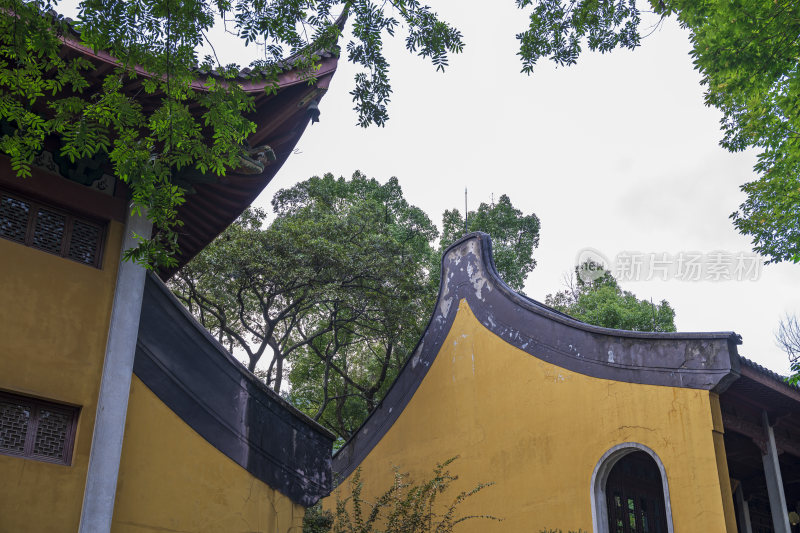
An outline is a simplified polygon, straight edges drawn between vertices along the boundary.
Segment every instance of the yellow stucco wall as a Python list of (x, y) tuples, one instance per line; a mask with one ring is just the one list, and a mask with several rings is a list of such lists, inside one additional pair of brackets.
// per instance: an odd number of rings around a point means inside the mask
[[(625, 383), (589, 377), (562, 369), (516, 349), (483, 327), (463, 299), (451, 330), (431, 368), (403, 413), (361, 465), (365, 493), (374, 494), (391, 486), (393, 465), (422, 481), (437, 462), (459, 455), (451, 470), (460, 477), (450, 496), (479, 482), (497, 483), (466, 502), (460, 514), (491, 514), (505, 519), (500, 523), (472, 519), (459, 526), (458, 532), (538, 532), (545, 528), (592, 531), (590, 479), (597, 462), (606, 451), (619, 443), (638, 442), (654, 450), (663, 463), (668, 477), (674, 525), (677, 532), (723, 532), (733, 524), (730, 488), (722, 488), (717, 463), (720, 442), (715, 443), (711, 393), (706, 391)], [(349, 495), (347, 481), (341, 485), (343, 497)], [(336, 497), (327, 498), (325, 506), (332, 507)]]
[(76, 531), (78, 527), (105, 348), (123, 228), (121, 224), (112, 221), (107, 232), (101, 270), (0, 238), (0, 386), (1, 390), (82, 406), (71, 466), (58, 465), (0, 454), (0, 532), (34, 531), (40, 533)]
[(114, 533), (170, 532), (215, 533), (301, 533), (304, 508), (257, 479), (202, 438), (152, 393), (135, 375), (131, 389), (112, 529)]

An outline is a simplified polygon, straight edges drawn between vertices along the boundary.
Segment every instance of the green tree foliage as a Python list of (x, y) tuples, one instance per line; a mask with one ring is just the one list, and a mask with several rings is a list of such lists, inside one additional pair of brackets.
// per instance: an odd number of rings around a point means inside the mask
[(657, 306), (646, 300), (640, 300), (631, 292), (622, 290), (610, 272), (594, 262), (587, 262), (575, 268), (575, 275), (569, 279), (567, 290), (546, 295), (546, 304), (581, 321), (603, 327), (636, 331), (649, 331), (672, 332), (676, 331), (674, 323), (675, 312), (667, 301), (663, 299)]
[[(244, 45), (259, 43), (263, 52), (252, 64), (248, 77), (265, 80), (267, 93), (276, 91), (277, 75), (287, 67), (283, 56), (292, 54), (292, 66), (313, 83), (322, 50), (337, 51), (340, 32), (336, 17), (346, 12), (353, 23), (353, 33), (347, 44), (347, 58), (360, 67), (352, 94), (360, 125), (384, 124), (391, 92), (387, 62), (382, 53), (383, 38), (404, 30), (407, 50), (429, 59), (438, 70), (445, 70), (449, 54), (462, 51), (461, 34), (416, 0), (394, 0), (390, 2), (319, 0), (236, 1), (224, 0), (82, 0), (76, 22), (70, 25), (50, 10), (57, 8), (58, 0), (0, 0), (0, 150), (9, 156), (16, 174), (28, 176), (33, 159), (50, 140), (57, 143), (59, 155), (71, 160), (101, 158), (111, 166), (115, 175), (131, 186), (135, 211), (145, 211), (158, 230), (154, 239), (141, 239), (139, 247), (127, 253), (127, 257), (146, 265), (175, 265), (177, 209), (185, 200), (175, 178), (183, 171), (221, 175), (236, 166), (247, 138), (256, 127), (245, 115), (253, 111), (253, 98), (244, 93), (239, 82), (240, 65), (222, 65), (211, 55), (201, 60), (197, 55), (211, 28), (224, 19), (227, 32), (239, 37)], [(83, 59), (64, 60), (61, 53), (63, 36), (95, 50), (104, 50), (117, 60), (117, 67), (103, 76), (101, 87), (92, 86), (88, 78), (92, 65)], [(195, 84), (199, 71), (214, 72), (200, 89)]]
[[(388, 62), (383, 53), (383, 40), (403, 29), (408, 51), (428, 58), (439, 71), (447, 67), (449, 54), (463, 51), (462, 34), (417, 0), (364, 1), (312, 0), (186, 0), (149, 0), (117, 1), (82, 0), (74, 34), (59, 18), (40, 15), (57, 6), (55, 0), (0, 0), (0, 121), (3, 126), (0, 149), (11, 157), (14, 170), (21, 176), (29, 174), (33, 156), (42, 150), (45, 139), (58, 138), (60, 154), (71, 159), (107, 157), (116, 175), (132, 186), (135, 209), (145, 208), (159, 230), (152, 241), (144, 241), (128, 257), (150, 264), (172, 264), (175, 245), (175, 210), (183, 201), (183, 191), (171, 178), (183, 169), (222, 174), (234, 164), (254, 124), (244, 117), (254, 105), (238, 84), (239, 65), (220, 65), (212, 55), (200, 60), (197, 50), (215, 23), (226, 20), (226, 29), (247, 44), (259, 43), (264, 53), (251, 64), (251, 76), (273, 81), (284, 67), (283, 55), (294, 54), (294, 65), (312, 81), (321, 49), (336, 50), (340, 32), (335, 16), (345, 11), (354, 24), (346, 45), (347, 59), (359, 66), (352, 95), (360, 126), (386, 123), (391, 92)], [(742, 187), (748, 198), (732, 216), (738, 230), (752, 238), (754, 249), (774, 261), (800, 261), (800, 167), (798, 58), (800, 54), (800, 4), (791, 0), (745, 1), (637, 0), (516, 0), (516, 5), (529, 16), (529, 27), (517, 35), (522, 71), (530, 74), (543, 56), (561, 65), (575, 64), (583, 48), (605, 52), (617, 47), (634, 48), (640, 44), (640, 8), (642, 4), (665, 17), (674, 15), (691, 34), (694, 61), (707, 88), (706, 102), (722, 111), (723, 146), (735, 152), (752, 146), (761, 150), (756, 168), (761, 178)], [(63, 34), (96, 50), (104, 49), (119, 60), (119, 67), (106, 74), (100, 91), (88, 90), (86, 60), (64, 61), (59, 54)], [(200, 90), (193, 86), (198, 67), (218, 73)], [(125, 92), (126, 82), (142, 77), (136, 66), (148, 72), (136, 93)], [(142, 100), (156, 97), (159, 103), (143, 107)]]
[[(259, 374), (276, 391), (288, 391), (288, 400), (346, 440), (379, 402), (421, 337), (438, 293), (439, 255), (434, 247), (439, 231), (422, 210), (408, 204), (396, 179), (383, 184), (356, 172), (350, 180), (327, 175), (310, 179), (276, 193), (272, 203), (274, 218), (268, 223), (264, 212), (250, 209), (174, 277), (170, 287), (199, 321), (233, 352), (245, 352), (251, 372), (264, 357)], [(533, 215), (525, 217), (505, 198), (498, 207), (482, 209), (488, 225), (481, 227), (501, 236), (500, 242), (523, 238), (529, 245), (510, 249), (520, 257), (506, 256), (507, 271), (521, 281), (527, 272), (514, 272), (513, 268), (532, 268), (532, 242), (538, 241), (538, 219)], [(517, 237), (523, 227), (535, 233)]]
[(800, 262), (800, 167), (784, 173), (770, 170), (759, 179), (745, 184), (741, 188), (747, 195), (746, 200), (732, 216), (734, 223), (741, 233), (751, 236), (755, 251), (769, 258), (771, 262), (786, 261)]
[(395, 178), (383, 185), (356, 172), (350, 181), (330, 175), (310, 179), (278, 192), (272, 202), (275, 218), (266, 226), (264, 212), (248, 211), (174, 277), (170, 287), (202, 323), (230, 348), (245, 350), (251, 372), (264, 354), (271, 358), (262, 378), (280, 392), (290, 366), (291, 401), (345, 439), (376, 405), (417, 341), (435, 298), (429, 271), (434, 252), (431, 244), (439, 232), (423, 211), (407, 203)]
[[(502, 195), (497, 203), (481, 203), (477, 211), (468, 212), (466, 228), (466, 232), (481, 231), (487, 233), (492, 237), (493, 253), (495, 264), (502, 279), (515, 290), (521, 291), (528, 274), (536, 267), (536, 261), (532, 255), (539, 242), (540, 221), (535, 214), (524, 215), (520, 210), (515, 208), (507, 195)], [(456, 209), (445, 211), (443, 215), (443, 228), (440, 246), (441, 251), (464, 235), (465, 229), (464, 216)]]
[[(173, 175), (189, 168), (218, 175), (236, 164), (245, 138), (254, 131), (254, 124), (242, 116), (253, 109), (252, 102), (233, 81), (235, 71), (220, 69), (220, 79), (210, 78), (202, 92), (190, 86), (196, 78), (196, 49), (213, 20), (212, 12), (191, 3), (135, 2), (82, 2), (80, 20), (73, 28), (56, 16), (46, 14), (54, 2), (0, 1), (0, 123), (3, 129), (0, 150), (10, 156), (13, 170), (22, 177), (29, 176), (32, 160), (50, 140), (58, 145), (58, 156), (71, 160), (99, 159), (112, 168), (115, 175), (130, 185), (136, 212), (144, 210), (160, 231), (152, 240), (142, 240), (140, 246), (127, 254), (129, 258), (148, 264), (174, 265), (176, 210), (184, 201), (182, 189), (173, 183)], [(101, 87), (93, 87), (88, 78), (93, 65), (81, 58), (66, 60), (61, 57), (62, 36), (79, 41), (92, 48), (106, 50), (119, 59), (118, 66), (103, 77)], [(135, 95), (125, 93), (127, 82), (140, 78), (141, 86)], [(153, 75), (143, 78), (133, 68), (139, 66)]]
[(800, 106), (800, 64), (800, 4), (794, 0), (759, 1), (695, 0), (615, 0), (604, 2), (593, 0), (516, 0), (520, 7), (532, 6), (530, 29), (521, 35), (523, 70), (531, 73), (537, 61), (545, 56), (560, 65), (575, 64), (583, 47), (603, 52), (617, 47), (634, 48), (640, 44), (640, 6), (651, 8), (663, 17), (673, 16), (689, 31), (695, 68), (702, 74), (706, 103), (722, 111), (722, 146), (734, 152), (753, 147), (761, 151), (755, 169), (761, 178), (741, 187), (748, 197), (731, 217), (739, 232), (752, 237), (753, 249), (773, 262), (786, 261), (800, 262)]
[(452, 533), (458, 525), (469, 520), (482, 519), (502, 521), (498, 518), (490, 515), (472, 515), (458, 516), (457, 511), (462, 503), (485, 488), (490, 487), (494, 483), (480, 483), (470, 490), (460, 491), (444, 508), (436, 502), (449, 490), (451, 485), (458, 480), (458, 476), (451, 474), (447, 467), (457, 458), (453, 458), (435, 466), (432, 477), (417, 484), (395, 467), (393, 485), (374, 500), (368, 500), (362, 496), (364, 488), (360, 469), (355, 472), (349, 482), (350, 494), (343, 498), (340, 485), (336, 492), (336, 506), (334, 514), (316, 509), (307, 514), (304, 523), (304, 531), (342, 533)]
[(303, 520), (303, 524), (302, 533), (330, 533), (331, 529), (333, 526), (333, 513), (323, 509), (322, 505), (320, 502), (306, 509)]

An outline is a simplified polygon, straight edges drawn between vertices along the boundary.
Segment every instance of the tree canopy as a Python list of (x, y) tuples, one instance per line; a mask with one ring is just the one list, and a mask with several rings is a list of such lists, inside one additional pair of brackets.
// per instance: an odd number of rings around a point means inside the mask
[[(233, 352), (246, 355), (248, 367), (276, 390), (287, 394), (290, 401), (343, 438), (347, 438), (379, 402), (419, 340), (431, 314), (438, 291), (440, 262), (435, 243), (440, 233), (426, 214), (406, 201), (395, 177), (382, 184), (357, 172), (349, 180), (328, 174), (310, 179), (278, 192), (272, 200), (273, 217), (260, 210), (249, 210), (176, 275), (169, 286), (199, 321)], [(485, 229), (498, 233), (500, 243), (533, 219), (537, 222), (526, 242), (538, 242), (538, 219), (533, 215), (523, 216), (506, 198), (499, 209), (487, 209)], [(507, 253), (509, 269), (521, 264), (528, 270), (514, 274), (523, 281), (533, 263), (531, 245)]]
[[(31, 162), (49, 137), (59, 138), (61, 155), (72, 159), (107, 156), (117, 176), (131, 185), (136, 209), (145, 208), (160, 231), (127, 256), (147, 264), (174, 264), (176, 209), (183, 201), (183, 190), (173, 182), (172, 175), (186, 168), (221, 175), (234, 164), (254, 124), (242, 116), (254, 105), (237, 80), (241, 65), (221, 65), (213, 55), (199, 58), (200, 44), (209, 42), (209, 29), (221, 23), (245, 45), (261, 45), (249, 76), (274, 81), (285, 66), (283, 57), (293, 53), (295, 66), (312, 80), (323, 49), (337, 50), (341, 33), (338, 16), (344, 13), (352, 20), (352, 34), (345, 39), (346, 58), (359, 66), (351, 93), (360, 126), (386, 123), (391, 93), (388, 59), (383, 54), (384, 39), (403, 33), (408, 51), (429, 59), (438, 70), (445, 70), (450, 54), (462, 52), (465, 43), (459, 31), (417, 0), (364, 1), (314, 0), (188, 0), (80, 1), (77, 19), (70, 27), (59, 16), (42, 16), (58, 6), (57, 0), (0, 0), (0, 121), (3, 127), (0, 149), (11, 157), (14, 170), (22, 176), (28, 175)], [(800, 54), (800, 4), (791, 0), (730, 2), (724, 1), (644, 0), (516, 0), (517, 7), (529, 17), (528, 27), (517, 35), (522, 72), (532, 74), (538, 61), (545, 57), (560, 65), (574, 65), (584, 48), (605, 53), (618, 47), (635, 48), (640, 44), (640, 10), (648, 7), (663, 17), (673, 16), (690, 32), (693, 59), (706, 87), (706, 103), (722, 111), (722, 145), (733, 152), (753, 147), (761, 151), (755, 168), (760, 178), (742, 187), (748, 198), (731, 217), (739, 231), (752, 238), (754, 249), (772, 261), (800, 261), (800, 163), (798, 58)], [(106, 74), (100, 90), (88, 90), (86, 61), (61, 59), (59, 53), (64, 35), (119, 59), (118, 68)], [(143, 76), (137, 67), (149, 73), (142, 81), (142, 90), (132, 95), (123, 90), (125, 80)], [(199, 68), (217, 73), (202, 90), (192, 86)], [(161, 96), (161, 104), (145, 112), (140, 101), (142, 96)]]
[(646, 300), (640, 300), (631, 292), (623, 291), (612, 274), (601, 265), (591, 262), (576, 266), (574, 276), (569, 278), (568, 287), (563, 291), (547, 295), (544, 303), (577, 319), (593, 325), (624, 330), (641, 331), (676, 332), (674, 321), (675, 312), (667, 301), (663, 300), (656, 305)]
[(420, 332), (420, 321), (433, 305), (429, 271), (433, 252), (431, 244), (439, 232), (423, 211), (407, 204), (396, 178), (383, 185), (357, 172), (350, 181), (330, 175), (311, 179), (278, 192), (272, 202), (275, 218), (267, 225), (264, 211), (249, 210), (181, 271), (170, 284), (177, 295), (206, 327), (230, 348), (245, 351), (251, 372), (265, 354), (270, 358), (261, 377), (278, 392), (288, 377), (291, 382), (291, 400), (344, 437), (366, 416), (415, 344)]
[(539, 243), (540, 220), (535, 214), (523, 215), (522, 211), (514, 207), (507, 195), (501, 195), (497, 203), (481, 203), (476, 211), (468, 211), (466, 225), (463, 216), (457, 209), (447, 210), (443, 213), (443, 229), (440, 244), (441, 252), (467, 232), (480, 231), (487, 233), (492, 237), (493, 255), (496, 267), (503, 281), (517, 291), (522, 291), (527, 275), (537, 266), (532, 254)]

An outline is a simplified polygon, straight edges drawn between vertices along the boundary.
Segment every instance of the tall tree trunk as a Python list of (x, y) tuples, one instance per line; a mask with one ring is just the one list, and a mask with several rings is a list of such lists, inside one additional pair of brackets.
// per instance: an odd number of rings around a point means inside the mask
[(275, 357), (277, 357), (276, 374), (274, 383), (273, 388), (275, 391), (279, 393), (281, 388), (283, 373), (283, 361), (284, 359), (282, 355), (276, 354)]

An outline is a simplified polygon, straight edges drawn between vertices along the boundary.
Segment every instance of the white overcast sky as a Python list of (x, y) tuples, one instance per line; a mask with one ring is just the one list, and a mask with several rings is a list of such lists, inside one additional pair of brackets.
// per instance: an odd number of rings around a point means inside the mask
[[(467, 45), (463, 54), (453, 58), (446, 74), (438, 73), (422, 59), (406, 53), (400, 40), (387, 46), (394, 92), (386, 127), (359, 129), (351, 102), (354, 68), (343, 60), (321, 105), (321, 122), (308, 128), (297, 149), (257, 202), (265, 207), (276, 190), (325, 171), (348, 177), (356, 168), (381, 181), (397, 176), (409, 201), (425, 210), (439, 224), (444, 209), (463, 208), (464, 188), (468, 187), (470, 208), (505, 193), (525, 213), (535, 212), (541, 220), (541, 244), (534, 254), (538, 264), (527, 280), (525, 293), (538, 300), (561, 288), (563, 274), (570, 271), (581, 248), (593, 247), (611, 259), (623, 251), (677, 254), (681, 252), (751, 252), (748, 240), (737, 233), (728, 217), (745, 198), (737, 186), (753, 179), (754, 153), (732, 154), (719, 147), (719, 112), (704, 106), (699, 74), (692, 68), (687, 33), (671, 20), (646, 39), (638, 50), (584, 55), (576, 66), (560, 68), (543, 61), (532, 77), (520, 73), (515, 34), (525, 28), (526, 16), (511, 2), (485, 2), (457, 0), (434, 3), (440, 14), (462, 30)], [(757, 281), (623, 281), (623, 287), (641, 298), (667, 299), (676, 310), (676, 325), (680, 331), (733, 330), (744, 337), (740, 353), (779, 372), (788, 372), (787, 356), (774, 344), (774, 331), (785, 312), (800, 312), (800, 265), (765, 265)]]
[[(684, 252), (750, 253), (749, 240), (737, 233), (728, 217), (745, 198), (737, 186), (757, 178), (752, 170), (756, 153), (731, 154), (718, 146), (720, 112), (704, 106), (699, 74), (692, 67), (688, 34), (671, 19), (653, 32), (636, 51), (618, 50), (606, 55), (585, 53), (575, 67), (559, 68), (544, 60), (531, 77), (520, 73), (515, 34), (525, 29), (527, 18), (512, 1), (430, 0), (436, 10), (464, 33), (465, 53), (453, 57), (446, 73), (437, 73), (429, 63), (404, 51), (402, 39), (390, 40), (386, 46), (394, 92), (386, 127), (358, 128), (349, 92), (353, 87), (354, 67), (343, 59), (321, 104), (321, 122), (309, 127), (291, 157), (255, 203), (267, 208), (275, 191), (325, 171), (349, 177), (356, 168), (382, 182), (396, 175), (409, 202), (425, 210), (438, 225), (444, 209), (464, 207), (464, 187), (468, 187), (470, 208), (505, 193), (525, 213), (535, 212), (541, 220), (541, 244), (534, 254), (538, 264), (527, 280), (525, 293), (542, 302), (546, 294), (562, 289), (563, 273), (570, 272), (581, 249), (592, 247), (611, 259), (625, 251), (674, 255)], [(621, 285), (641, 298), (667, 299), (676, 311), (676, 325), (680, 331), (734, 331), (744, 337), (739, 353), (781, 373), (789, 371), (786, 356), (774, 343), (774, 331), (784, 313), (800, 313), (800, 264), (764, 265), (757, 281), (628, 281)], [(252, 51), (232, 43), (216, 47), (223, 60), (245, 64)], [(656, 19), (649, 18), (642, 25), (644, 34)]]

